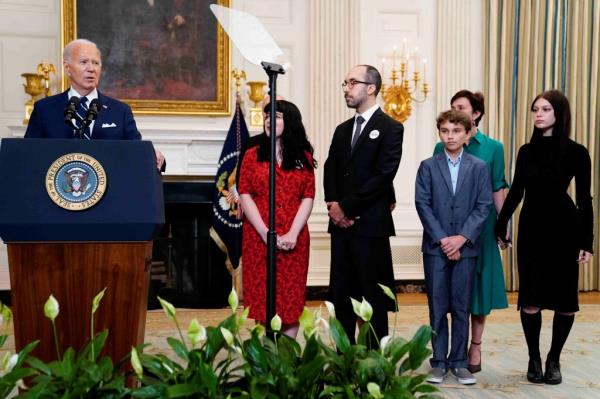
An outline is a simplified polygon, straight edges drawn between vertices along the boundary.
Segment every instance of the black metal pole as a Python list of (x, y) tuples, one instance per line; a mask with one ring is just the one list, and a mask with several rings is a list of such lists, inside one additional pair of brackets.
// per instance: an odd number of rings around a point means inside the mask
[[(261, 64), (265, 70), (269, 78), (269, 84), (270, 106), (269, 114), (270, 124), (270, 153), (269, 176), (269, 223), (267, 237), (267, 265), (266, 310), (266, 325), (268, 332), (270, 329), (270, 322), (276, 313), (276, 241), (277, 239), (275, 223), (275, 211), (276, 207), (275, 201), (276, 183), (275, 179), (276, 167), (276, 85), (277, 75), (286, 73), (283, 67), (277, 64), (262, 62)], [(271, 330), (270, 335), (273, 335)]]

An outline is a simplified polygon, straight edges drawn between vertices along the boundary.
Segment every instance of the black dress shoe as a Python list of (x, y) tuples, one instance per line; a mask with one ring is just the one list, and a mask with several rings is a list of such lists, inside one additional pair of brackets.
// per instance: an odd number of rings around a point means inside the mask
[(544, 381), (546, 384), (555, 385), (562, 383), (562, 377), (560, 369), (560, 364), (558, 361), (548, 360), (546, 362), (546, 368), (544, 376)]
[(541, 359), (530, 359), (528, 364), (527, 379), (528, 381), (533, 383), (540, 384), (544, 383), (544, 375), (543, 375)]

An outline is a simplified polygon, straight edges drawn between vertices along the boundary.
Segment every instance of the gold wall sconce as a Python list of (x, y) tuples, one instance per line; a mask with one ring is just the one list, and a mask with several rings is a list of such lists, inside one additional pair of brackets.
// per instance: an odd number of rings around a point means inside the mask
[[(417, 47), (413, 53), (406, 52), (406, 38), (404, 38), (402, 51), (398, 62), (397, 55), (397, 47), (393, 46), (392, 65), (390, 77), (391, 85), (382, 84), (381, 92), (384, 105), (384, 111), (393, 118), (401, 122), (405, 122), (409, 118), (412, 113), (413, 102), (422, 103), (426, 100), (430, 89), (426, 79), (427, 59), (421, 60)], [(381, 69), (382, 78), (385, 82), (385, 68), (386, 58), (383, 58)], [(411, 63), (413, 67), (412, 78), (412, 85), (409, 79), (410, 74), (409, 68)], [(422, 76), (420, 71), (422, 65)]]

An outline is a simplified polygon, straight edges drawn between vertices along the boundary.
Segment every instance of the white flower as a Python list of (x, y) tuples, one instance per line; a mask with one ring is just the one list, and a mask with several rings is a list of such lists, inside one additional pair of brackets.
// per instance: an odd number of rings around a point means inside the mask
[(385, 349), (389, 342), (391, 338), (388, 334), (381, 339), (380, 344), (381, 353), (384, 353)]
[(199, 324), (199, 322), (195, 318), (190, 321), (188, 329), (188, 337), (193, 347), (194, 347), (201, 342), (205, 341), (207, 336), (205, 327)]
[(44, 315), (52, 321), (54, 321), (58, 315), (59, 313), (59, 304), (58, 302), (53, 295), (50, 295), (50, 296), (46, 302), (45, 302), (43, 310), (44, 310)]
[(381, 394), (381, 393), (379, 385), (373, 382), (369, 382), (367, 385), (367, 389), (370, 395), (377, 399), (381, 399), (385, 397)]
[(174, 322), (175, 322), (176, 314), (176, 310), (174, 306), (170, 303), (168, 301), (164, 300), (160, 297), (157, 297), (166, 315)]
[(362, 302), (358, 302), (356, 299), (350, 298), (352, 303), (353, 309), (355, 314), (365, 321), (369, 322), (372, 316), (373, 312), (372, 307), (368, 301), (363, 297)]
[(280, 331), (282, 325), (282, 321), (280, 317), (276, 314), (272, 319), (270, 323), (271, 328), (272, 330), (277, 332)]
[(130, 359), (133, 368), (139, 378), (142, 378), (143, 374), (143, 368), (140, 360), (139, 355), (135, 347), (132, 347), (131, 352), (131, 361)]
[(326, 301), (325, 300), (325, 304), (327, 308), (328, 312), (330, 316), (331, 317), (335, 317), (335, 307), (332, 302)]
[(220, 330), (223, 336), (225, 341), (229, 347), (232, 347), (234, 342), (234, 338), (231, 332), (228, 330), (222, 327), (220, 327)]
[(238, 306), (239, 302), (238, 296), (234, 287), (232, 289), (228, 297), (228, 302), (232, 310), (232, 312), (235, 312)]

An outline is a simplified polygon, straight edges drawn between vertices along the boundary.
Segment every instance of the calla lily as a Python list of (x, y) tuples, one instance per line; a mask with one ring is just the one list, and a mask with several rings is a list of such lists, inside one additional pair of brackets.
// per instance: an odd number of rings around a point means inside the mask
[(391, 339), (391, 338), (388, 334), (381, 339), (380, 344), (381, 353), (384, 353), (386, 347)]
[(188, 337), (193, 347), (202, 342), (206, 340), (207, 335), (206, 334), (206, 330), (204, 326), (200, 325), (197, 319), (191, 319), (188, 329)]
[(176, 322), (176, 310), (174, 306), (170, 303), (168, 301), (164, 300), (160, 297), (157, 297), (166, 315), (174, 322)]
[(360, 305), (362, 304), (353, 298), (350, 298), (352, 305), (354, 313), (358, 316), (360, 316)]
[(18, 360), (18, 354), (15, 354), (11, 355), (10, 352), (6, 352), (1, 362), (0, 363), (0, 377), (10, 373), (16, 364)]
[(227, 329), (220, 327), (220, 330), (228, 346), (231, 347), (233, 346), (234, 340), (233, 334)]
[(272, 330), (277, 332), (280, 331), (282, 325), (282, 321), (280, 317), (276, 314), (272, 319), (270, 323), (271, 328)]
[(53, 322), (55, 320), (59, 313), (59, 304), (57, 300), (55, 299), (53, 295), (50, 295), (50, 296), (46, 302), (45, 302), (43, 310), (44, 310), (44, 315)]
[(325, 300), (325, 304), (327, 309), (330, 316), (331, 317), (335, 317), (335, 307), (332, 302), (326, 301)]
[(265, 334), (265, 327), (261, 324), (257, 324), (253, 327), (252, 331), (256, 331), (259, 336), (264, 336)]
[(304, 330), (309, 335), (313, 333), (315, 328), (315, 320), (314, 316), (310, 310), (306, 307), (305, 306), (299, 320), (300, 325)]
[(107, 289), (107, 287), (106, 287), (94, 297), (92, 303), (92, 314), (96, 314), (95, 313), (99, 307), (99, 306), (104, 295)]
[(372, 317), (373, 311), (372, 307), (368, 301), (363, 297), (362, 303), (352, 298), (351, 299), (352, 304), (355, 314), (365, 321), (370, 321), (371, 317)]
[(239, 304), (239, 299), (235, 289), (233, 287), (228, 297), (228, 302), (233, 313), (234, 311), (234, 314)]
[(238, 328), (241, 328), (245, 323), (249, 314), (250, 308), (248, 307), (246, 307), (240, 316), (237, 321), (237, 324)]
[(142, 378), (143, 374), (143, 368), (140, 360), (139, 355), (135, 347), (132, 347), (131, 352), (131, 363), (134, 370), (139, 378)]
[(381, 394), (381, 393), (379, 385), (373, 382), (369, 382), (367, 385), (367, 389), (370, 395), (377, 399), (381, 399), (385, 397)]
[(12, 319), (12, 312), (10, 308), (0, 302), (0, 324), (5, 323), (3, 322), (9, 323)]
[(389, 287), (382, 284), (378, 284), (383, 291), (386, 296), (387, 296), (394, 301), (396, 301), (396, 297), (393, 293)]

